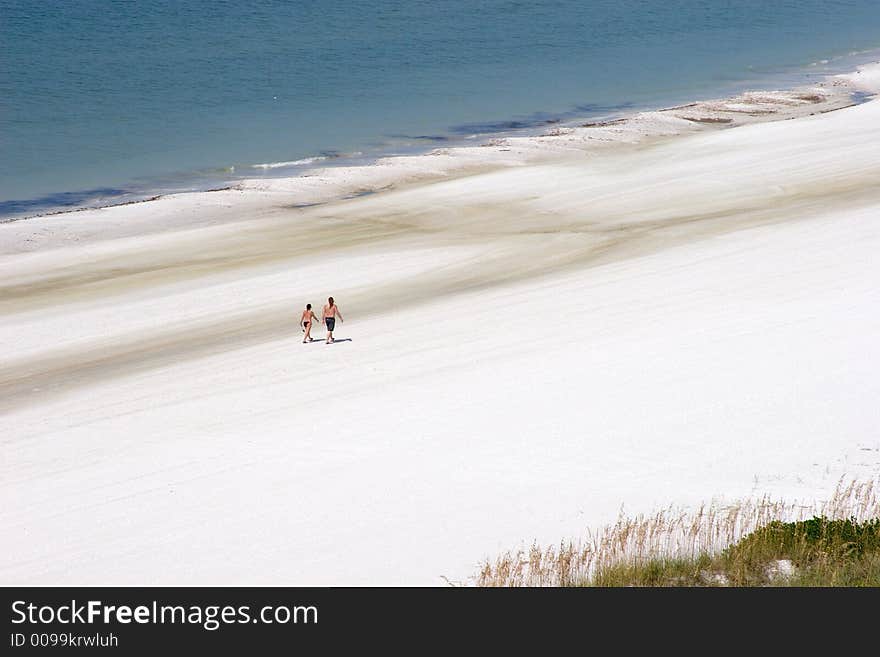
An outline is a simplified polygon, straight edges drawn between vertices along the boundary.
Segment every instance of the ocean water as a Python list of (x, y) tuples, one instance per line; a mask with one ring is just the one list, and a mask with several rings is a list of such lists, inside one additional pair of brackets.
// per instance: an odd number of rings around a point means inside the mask
[(287, 175), (308, 166), (430, 147), (495, 131), (518, 130), (552, 117), (609, 115), (630, 108), (655, 107), (749, 88), (788, 84), (846, 67), (880, 44), (880, 4), (875, 0), (391, 0), (372, 2), (357, 0), (68, 0), (62, 1), (0, 0), (0, 219), (71, 207), (109, 203), (159, 192), (211, 188), (242, 176)]

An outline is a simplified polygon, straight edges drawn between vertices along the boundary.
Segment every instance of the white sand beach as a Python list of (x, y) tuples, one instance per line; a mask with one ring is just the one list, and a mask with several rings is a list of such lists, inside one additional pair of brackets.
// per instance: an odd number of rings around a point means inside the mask
[[(660, 506), (765, 495), (813, 501), (829, 494), (841, 478), (880, 478), (880, 258), (880, 99), (854, 104), (851, 93), (880, 91), (880, 63), (809, 89), (748, 94), (584, 126), (561, 126), (545, 134), (379, 162), (370, 167), (326, 168), (300, 178), (253, 180), (231, 189), (0, 224), (0, 500), (0, 584), (435, 585), (468, 581), (482, 559), (529, 542), (556, 543), (613, 520), (621, 509), (647, 513)], [(297, 321), (306, 301), (319, 306), (333, 294), (347, 320), (336, 328), (337, 344), (303, 344)]]

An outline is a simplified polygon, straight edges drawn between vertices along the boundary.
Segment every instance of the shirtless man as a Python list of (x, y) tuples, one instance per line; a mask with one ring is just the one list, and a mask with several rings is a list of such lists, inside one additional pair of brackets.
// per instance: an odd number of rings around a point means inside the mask
[(305, 334), (304, 336), (303, 343), (311, 342), (313, 339), (310, 335), (313, 320), (317, 320), (317, 317), (311, 309), (312, 308), (311, 304), (306, 304), (306, 307), (301, 316), (301, 323)]
[(327, 332), (326, 344), (334, 342), (333, 333), (335, 326), (335, 320), (338, 315), (340, 322), (344, 322), (342, 315), (335, 303), (333, 297), (328, 297), (328, 303), (323, 307), (322, 314), (322, 320)]

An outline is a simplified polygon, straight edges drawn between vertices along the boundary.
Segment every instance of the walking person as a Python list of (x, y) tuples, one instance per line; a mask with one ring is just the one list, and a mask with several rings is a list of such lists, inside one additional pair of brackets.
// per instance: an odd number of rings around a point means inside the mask
[(336, 305), (333, 297), (328, 297), (328, 303), (323, 307), (322, 314), (322, 322), (327, 330), (326, 344), (334, 342), (333, 333), (335, 326), (335, 320), (337, 316), (341, 322), (344, 322), (343, 316)]
[(317, 317), (313, 311), (310, 302), (306, 307), (301, 316), (301, 322), (304, 333), (305, 333), (303, 343), (311, 342), (313, 339), (310, 335), (313, 320), (317, 320)]

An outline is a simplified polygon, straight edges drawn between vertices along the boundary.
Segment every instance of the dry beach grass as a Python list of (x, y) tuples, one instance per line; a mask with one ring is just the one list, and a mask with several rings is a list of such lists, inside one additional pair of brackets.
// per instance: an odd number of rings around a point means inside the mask
[[(775, 500), (767, 496), (726, 504), (714, 501), (692, 511), (670, 506), (650, 515), (620, 516), (616, 523), (589, 534), (583, 539), (546, 547), (534, 544), (530, 548), (510, 551), (483, 563), (476, 580), (478, 586), (499, 587), (542, 586), (616, 586), (633, 584), (664, 585), (684, 585), (696, 582), (705, 585), (756, 584), (748, 575), (744, 561), (755, 556), (741, 551), (724, 551), (753, 533), (776, 522), (789, 523), (820, 517), (832, 520), (853, 520), (860, 523), (880, 518), (880, 486), (877, 481), (840, 481), (831, 498), (822, 502), (804, 503)], [(780, 574), (789, 574), (792, 567), (768, 553), (763, 567), (767, 582), (778, 581)], [(716, 558), (723, 555), (727, 558), (721, 564)]]

